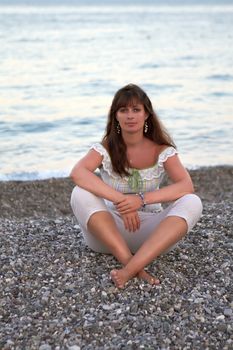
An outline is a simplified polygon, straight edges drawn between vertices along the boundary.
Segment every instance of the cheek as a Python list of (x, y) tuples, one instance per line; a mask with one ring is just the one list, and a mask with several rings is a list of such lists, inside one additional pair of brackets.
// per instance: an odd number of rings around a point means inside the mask
[(118, 121), (122, 119), (122, 114), (118, 111), (117, 113), (116, 111), (115, 117)]
[(146, 115), (143, 115), (142, 118), (141, 118), (143, 123), (145, 123), (146, 119), (147, 119)]
[(120, 123), (122, 123), (124, 120), (124, 116), (118, 114), (117, 116), (116, 114), (116, 120)]

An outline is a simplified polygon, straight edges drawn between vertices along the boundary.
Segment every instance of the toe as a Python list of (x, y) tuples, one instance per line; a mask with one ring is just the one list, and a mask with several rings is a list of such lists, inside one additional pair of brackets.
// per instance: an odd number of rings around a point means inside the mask
[(159, 285), (160, 284), (160, 280), (158, 279), (154, 279), (154, 283), (155, 285)]

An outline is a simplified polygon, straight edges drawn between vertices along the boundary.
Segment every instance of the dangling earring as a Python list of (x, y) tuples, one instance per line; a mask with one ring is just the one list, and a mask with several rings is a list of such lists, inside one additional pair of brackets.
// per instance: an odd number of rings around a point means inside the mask
[(148, 129), (148, 125), (147, 121), (145, 121), (144, 128), (144, 132), (147, 133)]
[(117, 134), (120, 134), (121, 132), (121, 130), (119, 122), (117, 122), (116, 128)]

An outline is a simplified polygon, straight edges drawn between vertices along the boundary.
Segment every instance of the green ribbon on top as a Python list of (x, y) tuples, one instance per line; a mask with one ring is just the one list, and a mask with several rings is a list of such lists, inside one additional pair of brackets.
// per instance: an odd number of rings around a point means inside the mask
[(129, 186), (135, 193), (140, 191), (141, 189), (142, 191), (143, 182), (139, 172), (137, 169), (132, 169), (132, 171), (128, 179), (128, 184)]

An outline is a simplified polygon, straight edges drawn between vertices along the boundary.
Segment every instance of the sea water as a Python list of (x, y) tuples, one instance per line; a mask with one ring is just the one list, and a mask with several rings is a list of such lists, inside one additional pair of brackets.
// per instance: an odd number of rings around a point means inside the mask
[(233, 164), (233, 127), (233, 3), (229, 1), (176, 2), (156, 1), (89, 1), (74, 1), (29, 1), (25, 4), (19, 1), (0, 1), (0, 180), (21, 180), (63, 176), (67, 175), (76, 161), (86, 153), (92, 144), (101, 140), (104, 132), (108, 110), (115, 92), (124, 85), (131, 82), (140, 85), (148, 93), (159, 116), (175, 140), (181, 159), (188, 168), (203, 166)]

